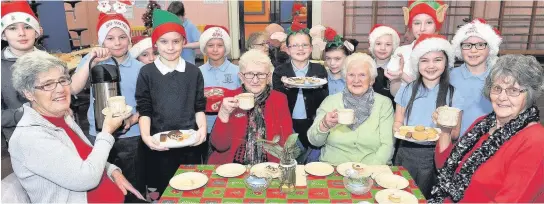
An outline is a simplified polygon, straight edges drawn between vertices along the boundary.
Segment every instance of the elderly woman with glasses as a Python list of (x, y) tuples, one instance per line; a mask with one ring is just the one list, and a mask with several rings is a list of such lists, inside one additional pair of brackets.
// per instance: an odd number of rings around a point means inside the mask
[[(252, 49), (242, 55), (239, 62), (240, 70), (239, 76), (242, 81), (242, 87), (230, 93), (226, 93), (219, 111), (218, 116), (211, 134), (211, 142), (213, 151), (209, 158), (208, 163), (213, 164), (237, 163), (244, 164), (256, 164), (268, 161), (273, 162), (279, 162), (279, 159), (274, 157), (266, 152), (261, 144), (256, 141), (260, 139), (272, 140), (277, 134), (279, 137), (279, 144), (283, 145), (293, 129), (286, 96), (280, 92), (271, 89), (271, 80), (273, 67), (269, 57), (259, 50)], [(238, 100), (236, 96), (243, 93), (254, 98), (254, 103), (241, 105), (242, 101)], [(246, 105), (254, 106), (248, 110), (244, 110)]]
[[(439, 169), (438, 184), (433, 187), (430, 203), (441, 202), (471, 202), (484, 203), (488, 202), (507, 203), (528, 203), (533, 202), (540, 203), (544, 202), (544, 139), (543, 134), (544, 128), (539, 122), (539, 111), (535, 105), (536, 101), (542, 94), (544, 90), (544, 69), (533, 56), (513, 55), (500, 56), (484, 83), (484, 96), (490, 100), (494, 111), (477, 119), (460, 139), (453, 142), (447, 128), (443, 128), (441, 135), (436, 146), (435, 163)], [(436, 119), (437, 113), (432, 118)]]
[(65, 63), (43, 51), (35, 51), (21, 56), (12, 67), (13, 71), (12, 75), (14, 88), (30, 102), (23, 105), (23, 114), (9, 142), (9, 146), (14, 172), (33, 203), (85, 203), (97, 202), (101, 203), (112, 202), (118, 203), (124, 201), (124, 195), (128, 190), (141, 199), (144, 198), (125, 178), (118, 167), (107, 162), (108, 155), (115, 140), (112, 134), (130, 114), (119, 117), (106, 116), (103, 126), (102, 132), (98, 134), (94, 146), (89, 141), (69, 113), (70, 107), (70, 88), (71, 80)]
[(269, 55), (269, 50), (268, 37), (266, 33), (264, 32), (253, 32), (255, 33), (251, 33), (248, 38), (246, 44), (246, 48), (247, 50), (254, 49), (260, 50), (267, 55)]
[[(375, 62), (369, 55), (361, 53), (355, 53), (346, 58), (343, 65), (342, 72), (346, 80), (346, 87), (343, 91), (333, 95), (328, 96), (321, 104), (317, 111), (317, 115), (313, 124), (308, 131), (308, 138), (310, 143), (315, 146), (319, 147), (323, 146), (321, 152), (320, 161), (326, 162), (334, 165), (338, 165), (345, 162), (360, 162), (366, 164), (375, 164), (384, 165), (391, 161), (393, 150), (393, 134), (392, 130), (393, 120), (393, 109), (391, 100), (387, 97), (379, 94), (373, 90), (372, 85), (377, 74), (377, 66)], [(348, 124), (340, 120), (350, 117), (342, 114), (347, 109), (352, 110), (354, 115), (353, 122)]]

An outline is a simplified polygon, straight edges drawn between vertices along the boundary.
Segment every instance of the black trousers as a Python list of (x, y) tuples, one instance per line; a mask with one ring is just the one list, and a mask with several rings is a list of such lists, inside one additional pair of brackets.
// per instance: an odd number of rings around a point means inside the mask
[(427, 200), (431, 195), (431, 191), (433, 186), (436, 182), (437, 172), (434, 161), (434, 157), (435, 145), (421, 145), (414, 143), (401, 140), (394, 164), (397, 166), (402, 166), (406, 168), (423, 194)]
[(299, 134), (298, 135), (298, 139), (301, 143), (305, 150), (297, 159), (298, 164), (305, 164), (307, 163), (307, 159), (309, 154), (312, 149), (318, 149), (318, 148), (310, 144), (307, 134), (308, 130), (311, 126), (313, 124), (313, 120), (309, 119), (294, 119), (292, 120), (293, 124), (294, 132)]
[(156, 151), (152, 150), (147, 147), (145, 148), (146, 156), (146, 182), (149, 193), (158, 193), (159, 195), (151, 196), (153, 200), (158, 200), (168, 185), (169, 181), (174, 175), (178, 168), (182, 164), (199, 164), (202, 162), (201, 157), (201, 145), (194, 147), (171, 148), (167, 151)]
[[(142, 140), (140, 136), (133, 136), (135, 137), (123, 138), (117, 138), (109, 155), (108, 162), (109, 162), (117, 166), (121, 169), (123, 174), (130, 183), (143, 195), (145, 195), (145, 174), (144, 169), (145, 163), (144, 156), (142, 150), (146, 147)], [(125, 203), (140, 203), (145, 201), (140, 200), (135, 196), (131, 193), (129, 191), (125, 197)]]

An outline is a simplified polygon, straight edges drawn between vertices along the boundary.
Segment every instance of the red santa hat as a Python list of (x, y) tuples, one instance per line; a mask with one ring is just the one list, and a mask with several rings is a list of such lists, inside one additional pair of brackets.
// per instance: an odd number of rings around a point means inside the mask
[(202, 53), (205, 53), (205, 47), (208, 41), (212, 39), (222, 39), (225, 46), (225, 56), (229, 54), (231, 49), (231, 39), (228, 32), (228, 29), (222, 26), (212, 25), (209, 25), (205, 26), (204, 31), (201, 35), (199, 40), (200, 44), (200, 49)]
[(448, 61), (447, 68), (453, 67), (455, 62), (455, 58), (452, 46), (445, 36), (434, 34), (421, 34), (419, 38), (415, 41), (413, 49), (410, 56), (411, 69), (413, 70), (413, 73), (419, 73), (419, 68), (418, 66), (419, 58), (428, 53), (434, 51), (443, 51), (446, 53)]
[(373, 57), (374, 55), (374, 49), (375, 41), (379, 38), (384, 35), (390, 35), (392, 36), (393, 44), (393, 50), (396, 50), (400, 43), (400, 35), (396, 30), (391, 27), (385, 25), (379, 24), (375, 24), (373, 28), (370, 30), (369, 39), (369, 46), (370, 46), (369, 50)]
[(445, 19), (448, 7), (449, 6), (440, 0), (408, 0), (408, 7), (403, 7), (405, 25), (411, 28), (413, 18), (419, 14), (426, 14), (432, 17), (436, 26), (436, 31), (440, 30)]
[(487, 42), (489, 49), (489, 55), (488, 60), (496, 60), (497, 56), (499, 52), (499, 48), (502, 42), (502, 38), (499, 31), (495, 28), (488, 24), (485, 20), (481, 18), (477, 18), (471, 22), (460, 27), (457, 31), (455, 35), (452, 40), (452, 45), (454, 49), (455, 56), (459, 59), (463, 60), (461, 49), (461, 43), (470, 37), (474, 36), (482, 39)]
[(119, 28), (125, 32), (129, 37), (131, 35), (129, 30), (131, 30), (128, 22), (125, 17), (121, 14), (110, 14), (100, 13), (99, 18), (97, 25), (98, 37), (98, 42), (100, 46), (102, 45), (107, 35), (111, 29), (115, 28)]
[(13, 24), (22, 22), (27, 24), (31, 26), (37, 33), (36, 38), (41, 34), (40, 27), (38, 19), (35, 15), (27, 1), (14, 1), (12, 2), (1, 2), (1, 33), (9, 26)]
[(152, 48), (152, 41), (150, 37), (144, 36), (133, 36), (131, 40), (133, 45), (130, 49), (129, 52), (131, 57), (136, 58), (143, 52), (149, 48)]

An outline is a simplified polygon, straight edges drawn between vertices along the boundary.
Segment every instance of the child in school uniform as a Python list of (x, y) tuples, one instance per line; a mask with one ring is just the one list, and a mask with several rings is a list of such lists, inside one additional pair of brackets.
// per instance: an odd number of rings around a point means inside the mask
[(343, 91), (345, 87), (346, 83), (344, 78), (342, 75), (342, 65), (345, 58), (355, 52), (357, 46), (359, 42), (354, 39), (347, 39), (337, 34), (335, 30), (329, 27), (327, 27), (324, 32), (324, 40), (326, 41), (326, 45), (324, 50), (325, 62), (326, 67), (327, 65), (329, 96)]
[(396, 30), (389, 26), (384, 25), (380, 24), (376, 24), (370, 31), (369, 36), (369, 50), (375, 61), (378, 67), (377, 70), (378, 74), (373, 85), (373, 90), (389, 98), (394, 102), (394, 97), (391, 93), (391, 81), (384, 75), (387, 71), (387, 66), (390, 60), (394, 50), (398, 48), (400, 41), (400, 36)]
[[(1, 121), (2, 149), (2, 155), (9, 155), (7, 145), (10, 138), (18, 122), (22, 116), (22, 105), (28, 101), (25, 97), (18, 93), (14, 88), (12, 84), (12, 72), (11, 67), (19, 57), (29, 52), (36, 50), (34, 46), (35, 40), (40, 36), (41, 31), (38, 19), (35, 15), (27, 2), (23, 1), (7, 2), (2, 0), (1, 5), (2, 15), (1, 20), (2, 24), (1, 31), (2, 39), (9, 44), (1, 51), (1, 111), (2, 117)], [(11, 167), (11, 163), (7, 162), (6, 169), (9, 169), (8, 174), (12, 172)], [(4, 159), (9, 160), (9, 157), (2, 157), (2, 163), (5, 164)], [(2, 177), (7, 176), (3, 172)]]
[[(136, 107), (136, 100), (134, 96), (138, 74), (143, 64), (130, 56), (129, 52), (130, 40), (130, 26), (127, 20), (120, 13), (110, 14), (100, 13), (97, 26), (99, 47), (94, 48), (90, 53), (83, 57), (72, 78), (71, 88), (73, 95), (82, 91), (88, 81), (90, 72), (89, 63), (91, 68), (99, 64), (103, 64), (116, 65), (112, 58), (118, 62), (121, 79), (120, 86), (122, 96), (125, 96), (126, 104), (133, 107)], [(138, 123), (139, 114), (134, 109), (133, 114), (129, 119), (125, 120), (125, 126), (122, 134), (118, 136), (110, 154), (109, 161), (114, 164), (120, 167), (126, 177), (140, 192), (144, 192), (143, 174), (142, 169), (143, 165), (141, 157), (141, 151), (143, 144), (140, 138), (140, 131)], [(89, 125), (89, 130), (90, 140), (93, 141), (97, 134), (93, 95), (92, 89), (89, 108), (87, 114)], [(129, 193), (125, 199), (128, 202), (138, 202), (141, 201)], [(90, 60), (94, 57), (96, 57), (91, 63)]]
[(151, 38), (146, 36), (133, 36), (131, 40), (133, 46), (129, 49), (130, 56), (136, 59), (141, 62), (145, 65), (146, 64), (152, 63), (156, 58), (156, 52), (152, 45)]
[(493, 66), (498, 58), (499, 48), (502, 42), (502, 38), (499, 31), (490, 25), (483, 19), (479, 18), (459, 28), (452, 40), (452, 44), (456, 57), (464, 61), (462, 65), (453, 69), (450, 75), (450, 79), (453, 86), (462, 93), (465, 99), (470, 100), (466, 102), (467, 109), (463, 113), (463, 121), (461, 127), (461, 135), (464, 135), (467, 130), (476, 119), (493, 111), (491, 102), (482, 93), (486, 79), (489, 75)]
[[(412, 71), (417, 74), (416, 79), (406, 86), (402, 86), (395, 97), (396, 106), (395, 119), (393, 130), (397, 133), (401, 126), (421, 126), (434, 128), (435, 124), (433, 123), (432, 116), (436, 109), (442, 106), (448, 106), (457, 108), (463, 111), (463, 104), (464, 100), (459, 92), (449, 83), (449, 68), (453, 66), (455, 60), (452, 47), (444, 36), (434, 35), (422, 34), (415, 43), (410, 59)], [(431, 194), (431, 189), (435, 182), (436, 171), (434, 164), (434, 153), (436, 142), (423, 141), (419, 142), (412, 142), (401, 140), (397, 154), (394, 162), (396, 166), (404, 166), (409, 172), (422, 192), (424, 196), (428, 198)], [(450, 129), (452, 137), (456, 138), (459, 134), (461, 117), (459, 117), (459, 125)]]
[[(136, 89), (137, 108), (141, 115), (139, 120), (141, 128), (142, 139), (148, 147), (146, 154), (146, 182), (148, 189), (152, 189), (159, 193), (164, 191), (180, 164), (198, 164), (202, 162), (197, 146), (203, 143), (206, 139), (206, 118), (204, 113), (206, 102), (203, 89), (204, 83), (202, 74), (197, 67), (181, 58), (180, 54), (186, 41), (185, 31), (178, 17), (173, 14), (163, 10), (155, 9), (153, 13), (153, 23), (152, 44), (157, 48), (159, 55), (155, 61), (144, 66), (139, 74)], [(157, 133), (175, 130), (189, 130), (190, 128), (196, 131), (197, 142), (191, 146), (186, 147), (169, 149), (161, 146), (158, 140), (151, 136)]]
[[(219, 91), (223, 93), (239, 88), (241, 84), (240, 78), (238, 77), (239, 67), (228, 60), (227, 57), (231, 50), (231, 40), (228, 31), (225, 27), (212, 25), (207, 25), (199, 40), (201, 52), (208, 57), (208, 61), (199, 67), (204, 79), (204, 85), (205, 93), (215, 92)], [(223, 97), (209, 96), (211, 98), (207, 98), (207, 108), (206, 112), (207, 122), (207, 130), (208, 136), (211, 132), (217, 116), (217, 112)], [(206, 144), (203, 150), (204, 157), (207, 158), (208, 153), (212, 153)]]
[(299, 139), (303, 146), (307, 151), (298, 158), (298, 163), (306, 163), (307, 156), (311, 149), (318, 149), (309, 143), (307, 136), (307, 132), (312, 124), (315, 117), (317, 109), (321, 103), (329, 94), (327, 85), (314, 89), (304, 89), (287, 86), (282, 82), (282, 78), (293, 77), (314, 77), (327, 79), (327, 70), (320, 64), (309, 62), (312, 50), (311, 38), (309, 34), (309, 29), (304, 25), (295, 21), (292, 25), (288, 32), (289, 34), (286, 40), (288, 48), (288, 53), (291, 57), (290, 61), (276, 68), (273, 73), (273, 89), (286, 94), (290, 111), (292, 116), (294, 131), (299, 134)]

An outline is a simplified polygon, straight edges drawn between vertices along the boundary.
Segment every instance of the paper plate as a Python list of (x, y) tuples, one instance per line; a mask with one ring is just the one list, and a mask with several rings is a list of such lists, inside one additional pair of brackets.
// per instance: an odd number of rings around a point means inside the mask
[(152, 137), (158, 141), (159, 141), (161, 147), (174, 148), (179, 148), (183, 147), (190, 146), (196, 143), (198, 139), (197, 137), (197, 133), (196, 131), (191, 129), (192, 130), (178, 130), (185, 134), (190, 134), (189, 138), (185, 139), (181, 141), (174, 140), (167, 138), (165, 142), (160, 142), (160, 140), (160, 135), (169, 133), (171, 131), (167, 131), (154, 134)]
[(245, 173), (246, 171), (246, 167), (243, 165), (235, 163), (227, 163), (229, 164), (224, 164), (218, 167), (217, 168), (215, 171), (219, 176), (228, 178), (232, 177), (236, 177), (241, 175)]
[(281, 172), (279, 168), (279, 164), (278, 163), (268, 162), (263, 162), (265, 163), (260, 163), (255, 165), (251, 167), (250, 172), (256, 176), (261, 177), (265, 177), (278, 178), (281, 176)]
[(333, 173), (334, 171), (334, 166), (333, 168), (330, 164), (322, 162), (312, 162), (305, 165), (305, 171), (309, 174), (316, 176), (327, 176)]
[(375, 181), (376, 181), (378, 185), (382, 186), (383, 188), (392, 189), (403, 189), (409, 186), (409, 181), (405, 178), (401, 176), (393, 174), (380, 174), (375, 177)]
[[(374, 197), (376, 201), (377, 202), (381, 204), (388, 203), (401, 203), (405, 204), (410, 203), (418, 203), (418, 199), (412, 194), (406, 191), (394, 189), (383, 189), (385, 190), (378, 191)], [(396, 202), (392, 201), (389, 197), (390, 195), (394, 195), (400, 199), (400, 201)]]
[(186, 172), (173, 177), (169, 182), (170, 186), (178, 190), (193, 190), (201, 187), (205, 185), (208, 181), (208, 177), (205, 175), (201, 173), (195, 172)]
[[(109, 107), (107, 107), (103, 109), (102, 112), (103, 115), (110, 115), (110, 111)], [(123, 113), (128, 113), (132, 111), (133, 109), (133, 107), (128, 105), (125, 106), (125, 112)], [(123, 115), (125, 114), (120, 114)]]

